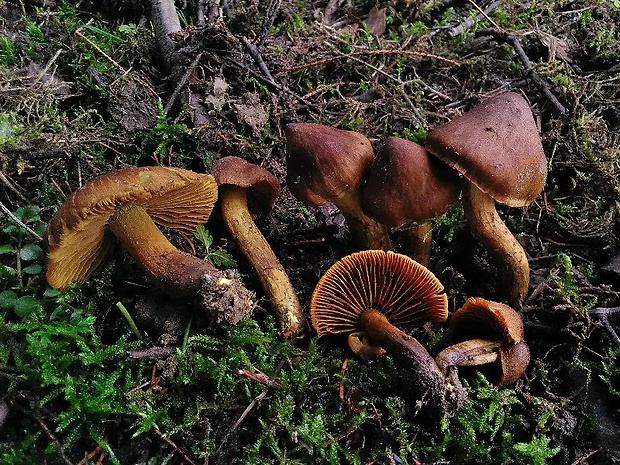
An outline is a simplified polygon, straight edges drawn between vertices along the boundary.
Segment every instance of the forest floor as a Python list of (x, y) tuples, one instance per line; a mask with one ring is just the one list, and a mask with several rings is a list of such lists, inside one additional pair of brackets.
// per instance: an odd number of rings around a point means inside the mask
[[(348, 463), (363, 464), (476, 463), (620, 464), (620, 150), (620, 4), (619, 0), (557, 1), (373, 1), (303, 0), (177, 2), (182, 30), (173, 36), (174, 51), (164, 55), (156, 42), (148, 1), (0, 0), (0, 463), (241, 464)], [(120, 251), (89, 281), (59, 292), (46, 285), (44, 233), (48, 222), (65, 198), (96, 176), (128, 166), (166, 165), (205, 173), (223, 156), (235, 155), (270, 170), (283, 186), (272, 211), (256, 222), (286, 270), (306, 314), (316, 282), (338, 259), (356, 251), (343, 217), (332, 204), (311, 208), (293, 197), (286, 186), (285, 128), (290, 122), (312, 122), (364, 133), (376, 149), (392, 134), (424, 144), (427, 132), (506, 90), (522, 94), (529, 102), (541, 135), (549, 169), (544, 192), (527, 208), (497, 208), (528, 254), (531, 271), (530, 289), (521, 311), (532, 358), (524, 376), (511, 386), (496, 388), (479, 372), (464, 373), (463, 380), (470, 388), (468, 402), (453, 416), (445, 418), (412, 394), (413, 375), (388, 356), (365, 362), (352, 355), (342, 338), (317, 339), (315, 332), (295, 346), (283, 341), (258, 279), (216, 214), (196, 238), (165, 230), (177, 247), (213, 261), (219, 267), (236, 268), (257, 298), (253, 318), (234, 326), (210, 324), (193, 305), (158, 293), (129, 255)], [(473, 295), (498, 300), (495, 265), (467, 226), (460, 203), (434, 221), (431, 269), (446, 288), (451, 313)], [(446, 345), (446, 324), (428, 324), (412, 332), (434, 355)], [(391, 231), (395, 251), (405, 251), (403, 228)]]

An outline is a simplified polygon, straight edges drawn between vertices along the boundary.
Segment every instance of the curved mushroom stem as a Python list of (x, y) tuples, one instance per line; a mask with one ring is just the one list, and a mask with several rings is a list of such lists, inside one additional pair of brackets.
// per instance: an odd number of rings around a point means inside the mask
[(404, 230), (405, 235), (407, 239), (407, 245), (409, 250), (409, 254), (415, 261), (428, 268), (430, 261), (432, 234), (432, 222), (425, 222), (414, 225)]
[(463, 205), (468, 223), (473, 232), (478, 236), (494, 262), (498, 270), (500, 278), (500, 287), (510, 305), (520, 308), (529, 288), (530, 272), (527, 257), (523, 248), (501, 219), (496, 209), (494, 199), (469, 182), (465, 182), (463, 189)]
[(137, 206), (130, 206), (118, 210), (109, 220), (108, 226), (120, 241), (122, 246), (129, 252), (145, 271), (149, 277), (170, 292), (177, 294), (196, 294), (201, 288), (203, 275), (218, 272), (216, 268), (195, 256), (182, 252), (169, 242), (150, 217), (144, 208)]
[(245, 189), (231, 185), (222, 185), (220, 197), (222, 216), (227, 227), (242, 251), (256, 271), (263, 287), (277, 315), (285, 340), (293, 343), (304, 336), (305, 330), (305, 321), (298, 298), (283, 267), (254, 222), (248, 209)]
[(482, 339), (472, 339), (450, 346), (443, 350), (437, 355), (436, 360), (438, 367), (446, 375), (451, 367), (464, 366), (471, 366), (482, 365), (488, 363), (492, 363), (498, 360), (500, 356), (498, 350), (501, 346), (501, 342)]
[(393, 355), (404, 358), (408, 368), (412, 369), (417, 383), (416, 389), (420, 392), (429, 395), (433, 403), (439, 407), (445, 414), (450, 414), (457, 410), (465, 400), (466, 394), (462, 387), (448, 384), (446, 378), (435, 361), (425, 348), (414, 338), (405, 333), (390, 323), (382, 312), (372, 309), (363, 312), (360, 317), (360, 322), (364, 330), (368, 332), (371, 338)]
[(345, 218), (354, 242), (360, 246), (369, 249), (377, 249), (387, 251), (392, 249), (391, 243), (385, 226), (369, 217), (362, 212), (360, 197), (358, 191), (350, 191), (333, 201)]

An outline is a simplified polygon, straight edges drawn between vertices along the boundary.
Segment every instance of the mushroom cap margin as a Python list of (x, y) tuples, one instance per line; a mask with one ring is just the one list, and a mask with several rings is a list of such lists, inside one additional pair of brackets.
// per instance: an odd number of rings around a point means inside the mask
[(330, 334), (360, 331), (359, 317), (365, 310), (374, 309), (383, 312), (390, 323), (396, 326), (409, 326), (430, 321), (439, 322), (447, 320), (447, 297), (443, 290), (443, 286), (431, 271), (408, 256), (389, 251), (375, 250), (367, 250), (349, 255), (334, 264), (319, 281), (311, 298), (310, 309), (311, 321), (319, 336)]
[(116, 209), (129, 204), (142, 206), (156, 223), (167, 227), (193, 232), (197, 226), (205, 223), (210, 215), (217, 197), (217, 186), (212, 176), (177, 168), (156, 166), (152, 167), (130, 167), (102, 175), (86, 183), (84, 187), (72, 194), (60, 207), (49, 223), (44, 238), (48, 250), (47, 281), (53, 288), (64, 289), (74, 282), (83, 282), (104, 263), (115, 247), (116, 239), (105, 226)]

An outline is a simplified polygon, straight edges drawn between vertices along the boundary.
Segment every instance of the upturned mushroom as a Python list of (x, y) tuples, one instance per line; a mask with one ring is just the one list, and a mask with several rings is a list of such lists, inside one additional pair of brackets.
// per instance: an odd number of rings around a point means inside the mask
[(464, 401), (464, 392), (449, 387), (443, 374), (427, 350), (414, 338), (398, 328), (424, 323), (428, 321), (441, 322), (447, 318), (447, 298), (442, 285), (429, 270), (407, 256), (389, 251), (369, 250), (352, 254), (335, 263), (320, 279), (311, 298), (310, 311), (312, 323), (319, 336), (331, 334), (354, 334), (361, 332), (371, 340), (370, 344), (362, 342), (365, 351), (374, 346), (381, 347), (412, 370), (416, 379), (416, 390), (423, 395), (428, 395), (434, 405), (447, 413), (453, 412)]
[(241, 250), (255, 270), (274, 310), (278, 318), (284, 338), (292, 344), (304, 336), (305, 328), (305, 319), (296, 293), (285, 270), (253, 220), (255, 216), (270, 210), (280, 193), (280, 185), (275, 176), (263, 168), (236, 157), (230, 156), (222, 158), (214, 165), (212, 173), (219, 187), (222, 218), (231, 234)]
[(470, 228), (478, 236), (498, 268), (503, 293), (510, 304), (520, 308), (529, 288), (529, 266), (526, 253), (521, 245), (503, 222), (496, 209), (496, 201), (512, 207), (528, 206), (544, 189), (547, 171), (547, 164), (538, 130), (528, 103), (519, 94), (508, 92), (489, 99), (461, 116), (430, 131), (427, 141), (428, 150), (453, 167), (463, 175), (463, 205)]
[(365, 215), (361, 208), (359, 189), (374, 158), (373, 150), (369, 140), (362, 134), (352, 131), (347, 131), (312, 123), (295, 123), (287, 125), (286, 133), (287, 186), (296, 198), (312, 206), (320, 206), (330, 201), (336, 205), (345, 218), (353, 240), (358, 246), (369, 249), (391, 250), (391, 245), (386, 227)]
[(488, 365), (495, 371), (491, 375), (498, 386), (511, 384), (524, 374), (530, 359), (529, 349), (524, 340), (523, 324), (519, 313), (508, 305), (479, 298), (469, 298), (463, 306), (453, 314), (450, 320), (450, 339), (453, 344), (439, 353), (436, 358), (438, 366), (454, 385), (461, 385), (457, 375), (458, 367)]
[(370, 217), (389, 227), (398, 227), (407, 226), (408, 247), (413, 258), (424, 266), (429, 266), (432, 232), (432, 219), (447, 212), (450, 207), (458, 200), (460, 193), (460, 184), (458, 173), (443, 162), (429, 155), (424, 147), (411, 141), (396, 137), (389, 137), (380, 150), (372, 165), (366, 181), (361, 190), (362, 210)]
[(83, 282), (104, 263), (119, 242), (134, 258), (150, 278), (164, 290), (172, 295), (195, 296), (202, 294), (204, 307), (216, 321), (235, 323), (251, 314), (252, 306), (252, 294), (239, 283), (232, 270), (220, 271), (207, 262), (180, 250), (170, 243), (155, 224), (191, 232), (208, 219), (217, 198), (217, 186), (212, 176), (181, 169), (156, 166), (158, 167), (131, 167), (99, 176), (74, 193), (63, 203), (49, 223), (45, 236), (48, 253), (46, 278), (51, 287), (65, 289), (75, 282)]

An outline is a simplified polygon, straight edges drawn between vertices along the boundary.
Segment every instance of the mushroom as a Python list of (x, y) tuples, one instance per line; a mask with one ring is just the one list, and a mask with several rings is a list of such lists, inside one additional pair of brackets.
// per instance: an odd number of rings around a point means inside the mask
[(230, 156), (221, 158), (213, 167), (212, 173), (219, 187), (222, 217), (229, 231), (255, 270), (277, 316), (285, 339), (290, 342), (294, 342), (303, 337), (305, 330), (305, 321), (298, 298), (282, 265), (254, 222), (253, 217), (270, 210), (280, 193), (280, 185), (275, 176), (263, 168), (248, 162), (238, 157)]
[(361, 191), (362, 209), (370, 217), (390, 227), (410, 226), (407, 235), (412, 257), (425, 266), (429, 265), (432, 231), (432, 226), (429, 220), (445, 213), (458, 199), (460, 192), (460, 184), (457, 172), (434, 157), (429, 156), (425, 148), (418, 144), (408, 140), (396, 137), (389, 137), (382, 147), (372, 165), (366, 181)]
[[(312, 296), (310, 306), (312, 324), (320, 337), (330, 334), (343, 334), (352, 335), (354, 344), (359, 332), (372, 341), (371, 346), (380, 346), (398, 359), (405, 362), (414, 374), (419, 392), (430, 396), (434, 404), (446, 412), (453, 412), (464, 399), (463, 392), (449, 389), (444, 376), (427, 350), (414, 338), (398, 328), (430, 321), (441, 322), (447, 318), (447, 298), (442, 285), (429, 270), (407, 256), (389, 251), (369, 250), (348, 255), (334, 264), (320, 279)], [(369, 352), (369, 343), (360, 340), (365, 353)]]
[(155, 224), (191, 232), (208, 219), (217, 198), (217, 186), (212, 176), (175, 168), (157, 166), (153, 167), (131, 167), (99, 176), (71, 195), (60, 207), (48, 225), (45, 236), (48, 252), (46, 279), (51, 287), (65, 289), (75, 282), (83, 282), (102, 265), (116, 246), (117, 240), (136, 260), (152, 280), (169, 293), (182, 296), (203, 294), (203, 304), (216, 320), (234, 323), (250, 315), (252, 308), (251, 293), (239, 284), (231, 270), (221, 271), (197, 257), (181, 251), (171, 244)]
[(345, 217), (354, 242), (361, 247), (372, 249), (390, 250), (391, 246), (386, 227), (365, 215), (361, 208), (359, 189), (366, 175), (374, 157), (373, 150), (369, 140), (363, 134), (311, 123), (296, 123), (287, 125), (286, 133), (287, 186), (296, 198), (313, 206), (320, 206), (331, 200)]
[(521, 315), (508, 305), (479, 298), (469, 298), (463, 306), (453, 314), (450, 320), (450, 339), (454, 344), (440, 352), (436, 358), (437, 364), (454, 385), (460, 385), (457, 372), (459, 366), (476, 366), (490, 364), (497, 370), (495, 382), (499, 386), (513, 383), (524, 373), (530, 358), (529, 349), (524, 340), (524, 333)]
[(508, 302), (520, 308), (529, 288), (529, 266), (525, 251), (500, 218), (495, 206), (495, 201), (514, 207), (528, 206), (542, 191), (546, 180), (547, 166), (538, 130), (528, 103), (519, 94), (508, 92), (489, 99), (463, 115), (431, 131), (427, 139), (428, 150), (456, 169), (464, 176), (463, 195), (463, 204), (468, 222), (474, 233), (478, 236), (498, 268), (502, 288)]

